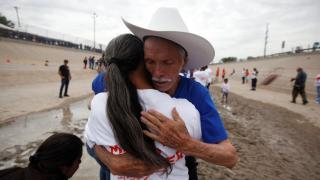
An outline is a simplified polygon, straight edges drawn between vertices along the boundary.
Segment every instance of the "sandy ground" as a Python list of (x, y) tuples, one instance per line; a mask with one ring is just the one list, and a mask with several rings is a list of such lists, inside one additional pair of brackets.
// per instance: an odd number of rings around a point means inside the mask
[[(314, 104), (313, 95), (309, 96), (309, 104), (302, 106), (300, 96), (297, 104), (290, 104), (290, 85), (285, 90), (281, 91), (271, 86), (266, 86), (259, 85), (257, 91), (251, 91), (248, 84), (244, 85), (240, 84), (239, 79), (235, 76), (230, 78), (231, 90), (230, 101), (228, 105), (220, 103), (220, 83), (216, 83), (211, 90), (217, 106), (232, 141), (237, 149), (240, 156), (240, 160), (236, 167), (232, 170), (209, 164), (199, 160), (199, 179), (319, 179), (320, 173), (319, 169), (320, 165), (320, 130), (320, 105)], [(45, 111), (54, 107), (62, 107), (91, 95), (91, 82), (97, 72), (82, 69), (82, 57), (87, 53), (70, 51), (63, 49), (52, 48), (12, 42), (5, 42), (0, 42), (0, 85), (1, 89), (0, 100), (0, 128), (7, 126), (5, 122), (14, 120), (19, 116), (41, 111)], [(47, 135), (40, 139), (13, 145), (0, 153), (0, 167), (10, 161), (23, 166), (27, 164), (27, 158)], [(70, 67), (73, 77), (70, 86), (70, 98), (58, 99), (59, 79), (57, 69), (63, 56), (70, 57)], [(80, 168), (72, 179), (98, 179), (98, 165), (85, 153)], [(80, 118), (79, 122), (65, 123), (61, 120), (63, 126), (70, 127), (63, 130), (82, 136), (86, 118)], [(43, 60), (34, 60), (37, 56), (47, 55), (51, 60), (48, 67), (43, 66)], [(295, 57), (291, 59), (288, 56), (286, 61), (282, 59), (281, 62), (290, 64)], [(309, 58), (307, 62), (314, 63), (313, 59), (320, 58), (316, 55)], [(30, 51), (35, 51), (39, 50), (40, 54), (27, 53), (26, 48)], [(22, 54), (18, 54), (11, 49), (20, 49)], [(6, 62), (7, 57), (11, 58), (11, 63)], [(260, 60), (259, 63), (269, 64)], [(248, 65), (256, 66), (249, 63)], [(82, 108), (86, 108), (84, 104)]]
[[(220, 88), (216, 85), (213, 89), (213, 96), (216, 101), (216, 105), (220, 113), (231, 140), (235, 146), (239, 154), (240, 160), (236, 166), (231, 170), (204, 162), (199, 159), (199, 179), (239, 179), (243, 180), (248, 179), (279, 179), (283, 180), (292, 179), (303, 179), (314, 180), (319, 179), (320, 171), (319, 167), (320, 163), (320, 139), (319, 128), (310, 123), (308, 118), (302, 115), (302, 111), (295, 113), (281, 106), (286, 103), (279, 103), (276, 105), (255, 100), (258, 94), (262, 98), (266, 91), (260, 91), (252, 92), (245, 88), (251, 95), (247, 94), (243, 97), (233, 93), (230, 94), (229, 104), (223, 104), (220, 102), (221, 98)], [(273, 92), (267, 92), (277, 99), (282, 98), (281, 94)], [(297, 104), (296, 107), (304, 109), (303, 105)], [(316, 108), (319, 114), (320, 110), (319, 104)]]
[[(0, 86), (1, 90), (0, 99), (0, 124), (4, 122), (9, 121), (13, 118), (34, 112), (43, 111), (51, 108), (60, 106), (66, 103), (78, 100), (91, 94), (91, 83), (97, 72), (95, 70), (83, 69), (82, 59), (86, 56), (96, 55), (95, 56), (100, 58), (100, 54), (94, 54), (90, 52), (76, 50), (57, 47), (51, 47), (27, 42), (23, 42), (5, 39), (0, 39)], [(71, 97), (60, 99), (58, 98), (60, 83), (60, 78), (58, 74), (58, 67), (63, 64), (63, 59), (68, 59), (72, 78), (70, 82), (68, 92)], [(48, 66), (44, 66), (44, 61), (45, 59), (50, 61)]]
[[(274, 105), (281, 107), (306, 117), (307, 121), (320, 128), (320, 105), (315, 103), (315, 96), (307, 94), (307, 98), (309, 102), (307, 105), (302, 105), (302, 100), (301, 96), (296, 97), (297, 103), (295, 104), (290, 102), (292, 98), (291, 94), (282, 91), (270, 90), (270, 88), (266, 86), (260, 85), (257, 86), (257, 91), (251, 91), (251, 84), (249, 83), (245, 84), (241, 84), (240, 80), (231, 77), (230, 86), (231, 92), (246, 98), (262, 102), (267, 104)], [(214, 85), (220, 87), (222, 83), (220, 82)]]

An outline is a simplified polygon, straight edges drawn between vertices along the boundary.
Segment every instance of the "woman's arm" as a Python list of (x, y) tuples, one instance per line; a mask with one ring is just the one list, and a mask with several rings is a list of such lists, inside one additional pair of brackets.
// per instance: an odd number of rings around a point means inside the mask
[(113, 155), (104, 148), (103, 146), (95, 145), (94, 148), (96, 154), (100, 161), (109, 168), (112, 173), (112, 174), (122, 176), (137, 177), (141, 177), (150, 175), (159, 170), (159, 168), (146, 163), (143, 161), (139, 159), (135, 158), (129, 154), (128, 153), (120, 155)]

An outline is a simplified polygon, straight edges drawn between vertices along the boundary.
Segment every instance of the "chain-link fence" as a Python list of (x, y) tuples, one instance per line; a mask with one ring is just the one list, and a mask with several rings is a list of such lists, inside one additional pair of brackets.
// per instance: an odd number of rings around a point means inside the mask
[(14, 22), (16, 26), (15, 28), (7, 28), (3, 26), (0, 26), (0, 36), (4, 37), (24, 40), (29, 41), (52, 45), (67, 47), (79, 49), (93, 51), (98, 52), (102, 52), (102, 50), (106, 48), (106, 45), (99, 43), (95, 43), (95, 49), (94, 46), (94, 42), (91, 40), (86, 39), (62, 33), (57, 32), (43, 28), (28, 24), (21, 24), (18, 27), (18, 23)]

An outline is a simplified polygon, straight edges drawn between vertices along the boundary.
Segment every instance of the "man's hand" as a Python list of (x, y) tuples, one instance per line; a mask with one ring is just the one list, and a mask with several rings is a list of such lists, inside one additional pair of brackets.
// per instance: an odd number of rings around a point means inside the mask
[(211, 144), (192, 139), (188, 133), (184, 123), (175, 109), (173, 109), (172, 114), (174, 120), (171, 120), (160, 113), (153, 110), (146, 112), (141, 112), (142, 116), (141, 118), (142, 122), (146, 124), (150, 131), (144, 131), (145, 135), (161, 143), (166, 146), (170, 147), (179, 151), (187, 155), (193, 156), (204, 160), (211, 163), (224, 166), (230, 168), (234, 167), (238, 159), (237, 155), (236, 150), (230, 142), (229, 140), (225, 140), (217, 144)]
[(95, 145), (94, 148), (96, 155), (101, 162), (107, 166), (114, 175), (133, 177), (141, 177), (150, 175), (159, 170), (159, 168), (153, 166), (139, 159), (133, 157), (127, 153), (126, 154), (118, 155), (113, 155), (104, 148), (103, 146)]
[(179, 151), (184, 151), (187, 144), (186, 142), (191, 140), (192, 139), (189, 134), (186, 127), (184, 122), (179, 115), (175, 107), (172, 111), (173, 120), (156, 111), (152, 110), (150, 110), (146, 112), (142, 112), (141, 115), (142, 115), (141, 120), (144, 124), (146, 124), (149, 130), (150, 131), (144, 130), (144, 134), (152, 139), (161, 143), (166, 146), (170, 147)]

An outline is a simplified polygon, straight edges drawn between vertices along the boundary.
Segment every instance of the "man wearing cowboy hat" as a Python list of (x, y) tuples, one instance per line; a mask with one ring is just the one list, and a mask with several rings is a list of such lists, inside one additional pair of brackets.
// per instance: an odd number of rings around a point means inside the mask
[[(173, 8), (160, 8), (154, 15), (150, 22), (149, 29), (145, 29), (134, 25), (124, 20), (123, 21), (130, 31), (144, 41), (145, 61), (146, 69), (150, 72), (155, 89), (167, 93), (173, 97), (178, 98), (184, 98), (190, 101), (199, 111), (201, 118), (202, 141), (198, 141), (191, 138), (188, 133), (184, 123), (179, 116), (174, 116), (173, 120), (155, 111), (142, 112), (142, 122), (146, 124), (150, 130), (143, 132), (149, 137), (167, 146), (175, 149), (187, 155), (186, 160), (189, 171), (189, 179), (197, 179), (197, 175), (196, 168), (197, 164), (193, 156), (215, 164), (231, 168), (236, 164), (238, 157), (235, 149), (229, 140), (219, 115), (215, 107), (208, 90), (200, 84), (192, 80), (178, 75), (182, 69), (189, 70), (199, 68), (207, 65), (214, 59), (214, 49), (210, 43), (205, 39), (197, 35), (188, 32), (187, 28), (177, 10)], [(123, 155), (116, 157), (109, 154), (105, 157), (101, 156), (101, 147), (96, 146), (95, 149), (98, 156), (111, 170), (115, 174), (139, 177), (151, 174), (158, 169), (144, 164), (133, 158), (127, 155)]]

